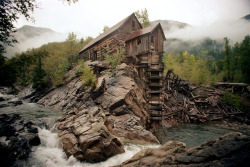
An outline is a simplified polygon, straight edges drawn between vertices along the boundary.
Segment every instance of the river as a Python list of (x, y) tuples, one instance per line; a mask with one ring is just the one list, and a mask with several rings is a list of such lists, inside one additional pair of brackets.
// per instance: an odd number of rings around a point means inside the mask
[(128, 143), (124, 145), (125, 153), (114, 156), (103, 162), (99, 163), (92, 164), (84, 162), (80, 162), (73, 157), (67, 158), (63, 150), (60, 146), (56, 128), (55, 127), (55, 123), (57, 119), (62, 115), (62, 112), (42, 107), (35, 103), (30, 103), (26, 101), (22, 100), (23, 104), (15, 106), (11, 105), (12, 104), (8, 102), (20, 100), (20, 98), (13, 95), (5, 95), (0, 93), (0, 97), (2, 97), (7, 100), (0, 102), (0, 104), (6, 104), (9, 106), (0, 108), (0, 113), (11, 114), (20, 114), (24, 119), (29, 120), (40, 120), (46, 123), (48, 126), (47, 128), (43, 127), (38, 127), (38, 134), (42, 143), (38, 147), (34, 147), (27, 161), (19, 162), (22, 166), (35, 167), (106, 167), (114, 165), (119, 165), (124, 161), (130, 158), (142, 149), (152, 147), (157, 147), (160, 145), (141, 145)]
[[(62, 114), (62, 112), (45, 108), (34, 103), (30, 103), (22, 100), (23, 104), (16, 106), (14, 106), (8, 103), (14, 100), (19, 100), (19, 98), (15, 96), (11, 95), (6, 95), (0, 94), (0, 96), (7, 100), (0, 102), (0, 104), (6, 104), (10, 106), (0, 108), (0, 113), (10, 114), (15, 113), (22, 115), (23, 118), (30, 120), (40, 120), (48, 124), (47, 130), (45, 127), (39, 127), (39, 136), (41, 140), (41, 145), (33, 149), (27, 161), (20, 162), (24, 165), (22, 166), (43, 167), (103, 167), (121, 164), (124, 161), (130, 158), (142, 149), (150, 147), (157, 147), (160, 145), (140, 145), (128, 143), (124, 145), (125, 153), (114, 156), (103, 162), (99, 163), (92, 164), (84, 162), (79, 162), (73, 156), (67, 159), (65, 154), (60, 146), (55, 126), (55, 122), (58, 117)], [(159, 140), (163, 143), (170, 140), (176, 140), (181, 141), (187, 144), (187, 148), (193, 147), (199, 145), (204, 142), (213, 139), (215, 139), (224, 134), (233, 131), (228, 129), (218, 128), (217, 126), (206, 124), (182, 124), (166, 129), (160, 129), (156, 134)]]

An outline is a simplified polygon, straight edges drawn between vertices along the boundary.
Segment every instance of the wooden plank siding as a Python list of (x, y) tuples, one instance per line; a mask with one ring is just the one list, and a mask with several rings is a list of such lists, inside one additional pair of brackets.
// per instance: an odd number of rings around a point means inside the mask
[[(159, 55), (158, 58), (158, 60), (150, 60), (154, 63), (157, 63), (154, 61), (161, 61), (161, 59), (163, 52), (163, 43), (165, 39), (165, 37), (163, 33), (160, 25), (157, 25), (157, 26), (149, 28), (143, 32), (144, 31), (134, 32), (138, 34), (137, 36), (130, 35), (132, 36), (131, 40), (130, 38), (126, 41), (126, 45), (127, 55), (130, 56), (134, 57), (140, 55), (146, 54), (151, 55), (149, 54)], [(151, 40), (152, 38), (153, 40), (153, 41)]]

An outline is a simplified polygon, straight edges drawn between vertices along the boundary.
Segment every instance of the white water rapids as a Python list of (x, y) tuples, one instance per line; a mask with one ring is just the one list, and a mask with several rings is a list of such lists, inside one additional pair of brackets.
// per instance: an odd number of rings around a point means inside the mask
[(160, 145), (141, 145), (129, 144), (125, 144), (124, 149), (125, 149), (125, 153), (114, 156), (103, 162), (93, 164), (84, 162), (80, 162), (76, 160), (73, 156), (67, 159), (65, 154), (62, 149), (59, 145), (59, 140), (57, 135), (58, 134), (54, 132), (46, 129), (40, 129), (39, 127), (39, 136), (41, 141), (41, 145), (37, 147), (35, 151), (31, 153), (26, 165), (28, 166), (37, 167), (106, 167), (120, 164), (131, 157), (142, 149), (152, 147), (157, 147)]
[(19, 97), (12, 95), (7, 95), (0, 93), (0, 97), (4, 97), (5, 101), (0, 102), (0, 105), (5, 104), (9, 106), (0, 108), (0, 113), (11, 114), (20, 114), (24, 118), (28, 120), (40, 120), (44, 122), (48, 125), (49, 129), (41, 128), (37, 127), (39, 132), (38, 134), (41, 141), (40, 145), (36, 147), (33, 147), (32, 151), (29, 156), (28, 160), (19, 162), (20, 166), (31, 167), (106, 167), (120, 164), (131, 157), (142, 149), (152, 147), (157, 147), (160, 145), (144, 145), (132, 144), (128, 143), (124, 145), (125, 153), (114, 156), (103, 162), (91, 164), (92, 163), (81, 162), (76, 159), (72, 156), (67, 158), (65, 153), (59, 143), (59, 139), (55, 127), (55, 122), (62, 113), (61, 111), (57, 111), (46, 108), (40, 106), (35, 103), (30, 103), (22, 100), (23, 104), (16, 106), (14, 106), (8, 103), (12, 101), (21, 100)]

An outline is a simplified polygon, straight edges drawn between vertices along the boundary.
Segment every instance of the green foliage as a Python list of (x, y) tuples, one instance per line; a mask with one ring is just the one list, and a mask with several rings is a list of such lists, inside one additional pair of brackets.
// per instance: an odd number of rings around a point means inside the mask
[(5, 51), (5, 47), (6, 45), (13, 46), (10, 44), (18, 42), (14, 38), (13, 34), (15, 31), (15, 27), (14, 23), (18, 20), (20, 16), (24, 16), (28, 21), (31, 18), (30, 13), (37, 7), (35, 3), (35, 0), (1, 0), (0, 3), (0, 9), (1, 13), (0, 22), (0, 54), (4, 53)]
[(85, 66), (85, 63), (83, 59), (79, 60), (78, 60), (77, 66), (74, 68), (74, 72), (76, 76), (80, 76), (82, 74), (82, 70)]
[(239, 50), (239, 60), (237, 59), (239, 61), (240, 65), (240, 69), (242, 73), (244, 80), (244, 82), (250, 83), (250, 37), (249, 35), (245, 37), (245, 38), (240, 45)]
[(94, 87), (96, 84), (96, 77), (94, 73), (92, 68), (88, 67), (89, 66), (85, 63), (81, 64), (81, 66), (83, 66), (82, 70), (82, 74), (81, 78), (84, 84), (89, 86)]
[(225, 75), (226, 80), (230, 81), (231, 79), (231, 47), (229, 45), (229, 40), (228, 38), (224, 38), (225, 44), (225, 54), (224, 65), (224, 69), (226, 76)]
[[(55, 86), (59, 86), (63, 83), (64, 77), (67, 71), (77, 62), (78, 58), (78, 52), (93, 38), (89, 37), (85, 39), (78, 40), (76, 35), (74, 33), (70, 33), (66, 41), (62, 42), (57, 42), (51, 43), (44, 45), (39, 48), (30, 50), (16, 55), (10, 59), (5, 59), (4, 57), (0, 57), (0, 63), (1, 61), (0, 69), (1, 85), (8, 86), (12, 86), (10, 85), (17, 84), (26, 85), (34, 82), (38, 85), (43, 82)], [(46, 76), (42, 75), (42, 77), (38, 75), (40, 69), (44, 70)], [(40, 58), (41, 64), (38, 64)], [(39, 59), (39, 55), (42, 55)], [(43, 78), (40, 80), (39, 82), (39, 78)], [(40, 86), (36, 87), (39, 89)]]
[(117, 66), (121, 64), (122, 57), (123, 59), (125, 56), (125, 49), (122, 47), (118, 47), (117, 46), (116, 51), (115, 53), (111, 55), (110, 52), (110, 50), (108, 46), (107, 45), (106, 51), (107, 51), (104, 55), (104, 59), (108, 65), (110, 65), (113, 69), (117, 67)]
[[(0, 30), (0, 55), (5, 52), (5, 46), (7, 45), (12, 46), (12, 43), (16, 43), (17, 41), (14, 37), (13, 33), (16, 32), (14, 22), (15, 24), (20, 17), (20, 16), (24, 16), (27, 20), (33, 19), (31, 16), (31, 14), (38, 6), (35, 0), (1, 0), (0, 3)], [(62, 0), (63, 2), (65, 1), (69, 4), (74, 3), (79, 1), (77, 0)]]
[(163, 57), (163, 61), (165, 69), (165, 74), (169, 69), (173, 69), (174, 72), (180, 77), (185, 80), (189, 80), (194, 83), (199, 84), (207, 85), (215, 82), (215, 76), (212, 75), (209, 69), (209, 61), (199, 57), (194, 58), (196, 57), (194, 55), (189, 53), (186, 51), (178, 54), (174, 54), (172, 53), (167, 56), (165, 54)]
[(16, 82), (17, 78), (17, 70), (14, 65), (13, 62), (10, 61), (1, 56), (0, 59), (0, 81), (1, 79), (0, 84), (2, 86), (9, 86), (13, 87), (13, 84)]
[(242, 100), (240, 96), (233, 94), (227, 91), (225, 91), (224, 90), (223, 95), (220, 99), (221, 100), (225, 103), (232, 106), (237, 108), (243, 111), (244, 109)]
[(46, 82), (45, 78), (46, 74), (42, 67), (42, 60), (41, 62), (42, 57), (46, 56), (47, 54), (47, 52), (43, 51), (42, 53), (41, 51), (37, 53), (36, 58), (38, 59), (37, 62), (37, 63), (33, 70), (32, 80), (33, 84), (33, 88), (40, 91), (41, 90), (46, 87)]
[(138, 20), (141, 24), (143, 28), (145, 28), (149, 26), (150, 26), (150, 20), (149, 22), (148, 12), (146, 8), (143, 10), (139, 11), (139, 10), (135, 12), (135, 14)]
[[(238, 43), (238, 41), (232, 48), (229, 44), (229, 39), (224, 37), (224, 51), (220, 51), (219, 48), (222, 46), (209, 38), (203, 41), (199, 47), (205, 47), (202, 49), (196, 50), (192, 50), (191, 53), (182, 51), (176, 54), (175, 53), (171, 53), (163, 57), (163, 61), (165, 65), (165, 69), (173, 69), (178, 75), (184, 79), (188, 79), (195, 83), (204, 84), (206, 83), (204, 82), (213, 83), (217, 81), (234, 82), (243, 82), (250, 83), (250, 37), (248, 34), (242, 42)], [(190, 77), (190, 71), (192, 71), (192, 75)], [(193, 59), (189, 56), (193, 55)], [(192, 53), (197, 53), (195, 54), (190, 54)]]
[(68, 70), (68, 68), (70, 65), (66, 57), (64, 57), (59, 54), (53, 55), (49, 54), (44, 60), (44, 70), (46, 71), (47, 75), (47, 80), (55, 86), (60, 86), (63, 82), (64, 76), (65, 74)]
[(103, 32), (107, 31), (110, 27), (109, 27), (105, 25), (103, 28)]

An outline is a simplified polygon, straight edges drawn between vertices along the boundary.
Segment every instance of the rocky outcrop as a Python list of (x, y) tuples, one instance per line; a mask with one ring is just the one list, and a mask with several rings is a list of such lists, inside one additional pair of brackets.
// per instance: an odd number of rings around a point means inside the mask
[(103, 161), (116, 154), (123, 153), (124, 151), (122, 142), (127, 141), (138, 143), (159, 143), (152, 133), (145, 129), (146, 124), (149, 120), (149, 115), (147, 112), (147, 103), (145, 100), (144, 84), (139, 78), (135, 68), (122, 64), (114, 71), (114, 75), (104, 75), (98, 78), (98, 83), (95, 89), (90, 88), (84, 85), (80, 79), (76, 77), (69, 81), (63, 86), (50, 92), (50, 93), (38, 101), (38, 103), (47, 106), (62, 110), (66, 113), (59, 121), (58, 119), (57, 127), (59, 131), (59, 135), (60, 141), (64, 150), (68, 156), (74, 155), (77, 159), (89, 162), (96, 162)]
[(194, 167), (209, 166), (225, 166), (229, 167), (248, 166), (250, 165), (249, 159), (250, 157), (250, 136), (243, 135), (239, 133), (233, 132), (220, 137), (219, 139), (209, 141), (197, 147), (189, 149), (186, 149), (184, 143), (175, 141), (170, 141), (166, 143), (162, 146), (158, 148), (149, 148), (141, 151), (132, 157), (132, 158), (117, 166), (118, 167), (150, 166), (158, 167), (163, 166), (190, 166)]
[(106, 83), (105, 92), (94, 101), (98, 104), (100, 104), (106, 114), (106, 125), (111, 133), (125, 141), (128, 141), (136, 143), (155, 143), (159, 144), (157, 138), (150, 132), (145, 129), (146, 124), (149, 120), (148, 107), (144, 97), (145, 93), (143, 89), (143, 82), (141, 82), (133, 67), (123, 64), (118, 67), (114, 77), (106, 78)]
[(11, 165), (18, 160), (24, 160), (28, 158), (30, 151), (31, 151), (33, 146), (36, 146), (40, 144), (40, 140), (38, 136), (38, 129), (35, 127), (33, 122), (29, 121), (28, 122), (23, 120), (20, 115), (16, 114), (12, 115), (1, 114), (3, 115), (0, 115), (0, 148), (1, 166), (9, 166)]
[(143, 83), (139, 78), (137, 73), (136, 72), (135, 68), (125, 65), (127, 64), (122, 64), (116, 69), (115, 73), (116, 74), (112, 77), (105, 78), (106, 80), (105, 92), (99, 97), (95, 100), (96, 103), (101, 105), (105, 112), (106, 111), (115, 116), (120, 115), (129, 114), (134, 115), (140, 118), (141, 123), (144, 125), (149, 118), (149, 114), (147, 112), (148, 108), (148, 104), (145, 100), (145, 94)]
[(92, 162), (96, 162), (103, 161), (112, 156), (124, 152), (123, 146), (121, 142), (115, 137), (109, 133), (104, 123), (105, 116), (103, 111), (95, 105), (91, 99), (87, 102), (81, 110), (78, 111), (65, 116), (58, 121), (57, 127), (59, 131), (59, 135), (60, 141), (68, 157), (72, 155), (78, 159), (84, 161)]

